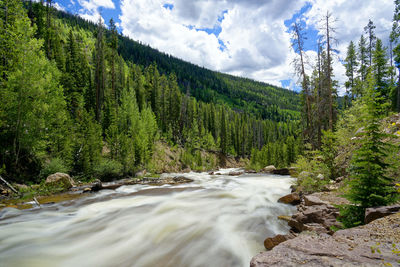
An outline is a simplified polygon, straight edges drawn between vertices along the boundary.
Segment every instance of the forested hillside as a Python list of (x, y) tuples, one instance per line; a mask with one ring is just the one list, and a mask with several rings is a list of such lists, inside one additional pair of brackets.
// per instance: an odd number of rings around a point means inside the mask
[[(155, 63), (159, 72), (163, 74), (176, 73), (178, 83), (182, 92), (185, 93), (189, 90), (191, 95), (198, 100), (208, 103), (219, 103), (228, 105), (234, 109), (254, 114), (264, 119), (271, 119), (275, 121), (279, 121), (283, 120), (287, 121), (299, 118), (300, 103), (300, 99), (295, 92), (260, 82), (244, 78), (237, 77), (213, 71), (207, 69), (179, 59), (137, 42), (125, 36), (118, 35), (118, 44), (117, 51), (125, 61), (129, 61), (141, 66), (147, 67)], [(61, 19), (67, 25), (74, 26), (94, 32), (97, 28), (97, 25), (76, 16), (60, 11), (54, 10), (56, 16)]]
[[(49, 0), (46, 5), (15, 0), (1, 1), (1, 9), (7, 11), (0, 14), (1, 63), (0, 150), (1, 175), (12, 181), (39, 181), (53, 171), (62, 171), (85, 177), (117, 177), (123, 175), (132, 175), (138, 170), (146, 168), (151, 171), (158, 171), (152, 160), (156, 141), (184, 149), (179, 158), (191, 167), (191, 161), (209, 162), (201, 157), (201, 151), (211, 151), (234, 156), (247, 157), (264, 148), (268, 155), (261, 164), (289, 165), (300, 151), (301, 137), (298, 132), (299, 106), (300, 99), (296, 93), (266, 84), (211, 71), (180, 60), (138, 43), (118, 34), (114, 22), (110, 21), (108, 30), (100, 20), (97, 25), (53, 9)], [(216, 163), (203, 166), (197, 163), (196, 169), (214, 168)]]

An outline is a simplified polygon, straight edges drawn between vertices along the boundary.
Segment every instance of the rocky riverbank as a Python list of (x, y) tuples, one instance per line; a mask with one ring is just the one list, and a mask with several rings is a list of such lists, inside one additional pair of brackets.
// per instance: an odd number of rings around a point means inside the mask
[[(2, 192), (4, 191), (0, 204), (0, 208), (11, 207), (21, 209), (26, 209), (34, 207), (32, 206), (64, 201), (79, 198), (89, 193), (96, 192), (103, 190), (114, 190), (122, 186), (139, 184), (146, 185), (153, 185), (160, 186), (165, 184), (174, 185), (188, 183), (192, 182), (193, 180), (181, 175), (177, 175), (163, 174), (158, 177), (151, 177), (129, 178), (108, 182), (102, 182), (97, 179), (89, 183), (83, 183), (75, 181), (68, 174), (62, 173), (56, 173), (49, 176), (43, 185), (36, 185), (29, 187), (25, 185), (15, 185), (17, 191), (20, 190), (17, 194), (13, 194), (11, 188), (4, 187), (3, 185)], [(35, 193), (38, 197), (33, 197)]]
[(396, 246), (398, 251), (400, 239), (400, 205), (368, 209), (366, 213), (366, 225), (349, 229), (334, 231), (340, 228), (341, 224), (336, 220), (339, 215), (338, 205), (347, 204), (347, 200), (339, 196), (334, 192), (321, 192), (303, 196), (295, 192), (282, 198), (278, 201), (290, 204), (297, 204), (298, 212), (291, 216), (280, 216), (280, 219), (286, 220), (292, 231), (287, 235), (278, 235), (274, 237), (267, 238), (264, 243), (266, 249), (271, 251), (261, 253), (253, 258), (251, 262), (251, 267), (268, 266), (296, 266), (300, 265), (309, 266), (377, 266), (384, 263), (389, 263), (396, 267), (400, 257), (393, 246)]

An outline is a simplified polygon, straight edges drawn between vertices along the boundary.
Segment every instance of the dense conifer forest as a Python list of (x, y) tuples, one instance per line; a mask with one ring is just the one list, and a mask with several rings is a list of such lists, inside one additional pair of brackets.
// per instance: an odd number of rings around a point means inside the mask
[(195, 162), (198, 170), (216, 167), (216, 163), (202, 159), (201, 150), (244, 158), (252, 158), (253, 168), (260, 168), (266, 165), (286, 166), (293, 162), (301, 150), (302, 136), (299, 130), (300, 112), (300, 96), (294, 92), (263, 83), (216, 72), (188, 63), (134, 41), (118, 33), (114, 22), (110, 20), (108, 29), (101, 20), (96, 24), (53, 8), (50, 1), (38, 3), (30, 1), (9, 0), (1, 2), (1, 57), (0, 154), (1, 175), (11, 181), (28, 182), (38, 182), (53, 171), (64, 171), (83, 178), (104, 177), (109, 178), (130, 175), (141, 169), (157, 172), (152, 156), (157, 142), (184, 149), (179, 158), (192, 168), (191, 161)]

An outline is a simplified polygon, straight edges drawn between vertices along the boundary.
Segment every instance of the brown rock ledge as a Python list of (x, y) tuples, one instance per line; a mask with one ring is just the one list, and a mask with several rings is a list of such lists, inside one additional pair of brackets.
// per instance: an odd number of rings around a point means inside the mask
[[(374, 221), (369, 224), (362, 226), (338, 231), (332, 235), (303, 232), (296, 237), (279, 244), (270, 251), (261, 253), (251, 259), (250, 267), (273, 266), (372, 266), (381, 266), (385, 263), (389, 263), (393, 266), (397, 266), (400, 257), (392, 252), (392, 244), (399, 246), (400, 238), (400, 212)], [(374, 247), (379, 248), (380, 252), (372, 252)]]

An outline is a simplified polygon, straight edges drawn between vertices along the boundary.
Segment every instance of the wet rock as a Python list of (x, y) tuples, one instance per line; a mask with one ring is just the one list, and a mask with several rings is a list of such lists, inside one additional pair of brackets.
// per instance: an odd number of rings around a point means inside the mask
[(103, 187), (102, 182), (98, 179), (97, 179), (92, 183), (91, 190), (91, 191), (96, 192), (102, 189), (103, 189)]
[(291, 216), (281, 215), (277, 217), (278, 219), (283, 220), (288, 222), (291, 221)]
[(193, 182), (193, 180), (189, 178), (182, 176), (177, 176), (170, 179), (165, 180), (167, 181), (162, 181), (162, 183), (165, 183), (173, 185), (178, 184), (188, 183)]
[(293, 185), (290, 186), (291, 192), (292, 193), (296, 192), (297, 188), (297, 186), (293, 184)]
[(366, 224), (371, 222), (377, 219), (393, 214), (400, 212), (400, 205), (394, 205), (390, 206), (386, 206), (370, 208), (367, 208), (365, 212), (365, 222)]
[(50, 175), (47, 177), (45, 182), (47, 185), (60, 186), (64, 188), (65, 189), (69, 189), (73, 187), (74, 183), (73, 179), (67, 174), (65, 173), (57, 172), (57, 173)]
[(239, 176), (245, 173), (242, 171), (231, 171), (233, 172), (229, 172), (228, 175), (231, 176)]
[(246, 170), (246, 174), (247, 173), (253, 174), (258, 172), (254, 170), (253, 170)]
[(267, 250), (271, 250), (272, 249), (276, 246), (285, 241), (295, 237), (293, 234), (283, 235), (279, 234), (273, 237), (267, 238), (266, 238), (264, 242), (264, 246)]
[(295, 192), (284, 196), (279, 199), (278, 202), (287, 204), (296, 205), (300, 203), (300, 198), (299, 194)]
[(280, 175), (290, 175), (289, 169), (287, 168), (280, 168), (282, 169), (277, 169), (272, 171), (273, 174)]
[(209, 175), (214, 175), (214, 171), (212, 171), (207, 174)]
[(267, 167), (263, 168), (263, 172), (267, 173), (271, 173), (276, 170), (276, 167), (273, 165), (268, 165), (270, 166), (265, 166)]
[(87, 193), (92, 192), (92, 189), (88, 187), (87, 187), (83, 189), (82, 193)]

